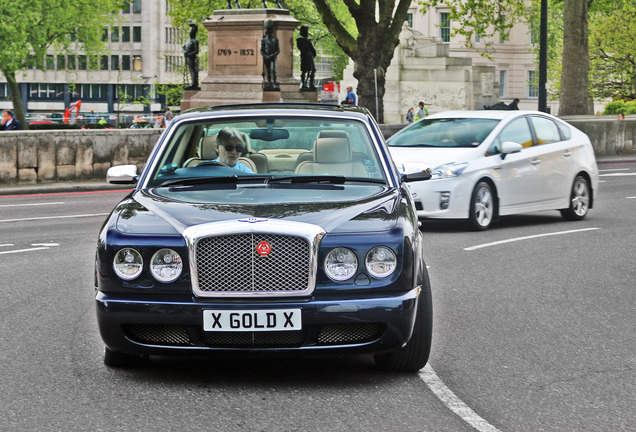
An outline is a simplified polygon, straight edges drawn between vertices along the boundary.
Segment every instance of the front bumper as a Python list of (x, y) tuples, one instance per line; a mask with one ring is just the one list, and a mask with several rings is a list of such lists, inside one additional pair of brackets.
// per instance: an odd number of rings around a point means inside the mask
[[(418, 216), (420, 218), (461, 219), (467, 219), (469, 215), (470, 200), (474, 185), (473, 180), (464, 175), (453, 178), (423, 181), (421, 182), (413, 182), (408, 184), (410, 190), (413, 196)], [(447, 206), (445, 207), (440, 204), (444, 201), (442, 194), (448, 194)]]
[[(296, 299), (290, 300), (272, 299), (252, 301), (221, 302), (194, 298), (180, 300), (170, 299), (158, 300), (150, 296), (135, 298), (98, 292), (96, 296), (97, 322), (102, 339), (108, 348), (128, 353), (161, 355), (211, 353), (293, 352), (375, 353), (394, 350), (404, 346), (412, 334), (420, 291), (419, 287), (398, 296), (370, 297), (351, 299)], [(203, 311), (217, 309), (256, 310), (256, 309), (299, 308), (302, 312), (302, 331), (256, 332), (203, 332)]]

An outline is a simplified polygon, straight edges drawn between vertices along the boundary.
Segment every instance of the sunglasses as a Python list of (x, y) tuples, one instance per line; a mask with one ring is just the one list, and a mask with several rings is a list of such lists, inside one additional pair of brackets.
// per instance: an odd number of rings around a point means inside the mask
[(244, 147), (230, 144), (226, 144), (222, 146), (224, 147), (226, 151), (231, 152), (236, 149), (237, 153), (242, 153), (244, 149)]

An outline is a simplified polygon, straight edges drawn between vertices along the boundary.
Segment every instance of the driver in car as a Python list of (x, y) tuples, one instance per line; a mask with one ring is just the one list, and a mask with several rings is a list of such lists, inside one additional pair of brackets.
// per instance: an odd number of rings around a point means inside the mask
[(224, 127), (218, 134), (216, 144), (218, 158), (213, 161), (217, 162), (221, 162), (232, 168), (234, 168), (244, 172), (253, 174), (254, 172), (249, 168), (239, 162), (239, 158), (246, 147), (245, 143), (240, 132), (236, 128)]

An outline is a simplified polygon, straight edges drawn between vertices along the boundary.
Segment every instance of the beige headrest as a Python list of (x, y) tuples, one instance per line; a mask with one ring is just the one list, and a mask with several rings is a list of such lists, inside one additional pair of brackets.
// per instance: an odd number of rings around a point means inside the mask
[(216, 148), (216, 143), (217, 135), (204, 136), (201, 143), (201, 153), (200, 155), (201, 159), (210, 160), (217, 159), (218, 155)]
[(351, 148), (348, 139), (338, 138), (318, 138), (315, 143), (314, 152), (314, 161), (317, 163), (342, 163), (351, 161)]

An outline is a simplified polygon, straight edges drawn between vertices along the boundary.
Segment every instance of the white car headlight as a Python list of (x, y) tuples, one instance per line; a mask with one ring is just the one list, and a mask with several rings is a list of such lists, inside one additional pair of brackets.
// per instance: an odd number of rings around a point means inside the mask
[(462, 163), (451, 163), (442, 165), (435, 168), (432, 172), (431, 180), (432, 179), (452, 178), (459, 176), (465, 169), (468, 165), (467, 161)]
[(181, 257), (177, 252), (171, 249), (164, 248), (156, 252), (151, 259), (150, 268), (151, 273), (155, 279), (156, 279), (160, 282), (167, 283), (172, 282), (178, 278), (181, 274), (183, 266)]
[(373, 276), (379, 278), (387, 277), (393, 273), (397, 264), (396, 254), (389, 248), (384, 246), (379, 246), (374, 248), (367, 254), (365, 262), (367, 271)]
[(340, 247), (332, 250), (326, 256), (324, 264), (325, 271), (328, 277), (336, 281), (343, 281), (349, 279), (356, 273), (358, 265), (356, 256), (350, 249)]
[(143, 260), (140, 253), (134, 249), (130, 248), (124, 248), (116, 252), (113, 263), (114, 270), (118, 277), (125, 280), (132, 280), (138, 277), (141, 273), (143, 269)]

